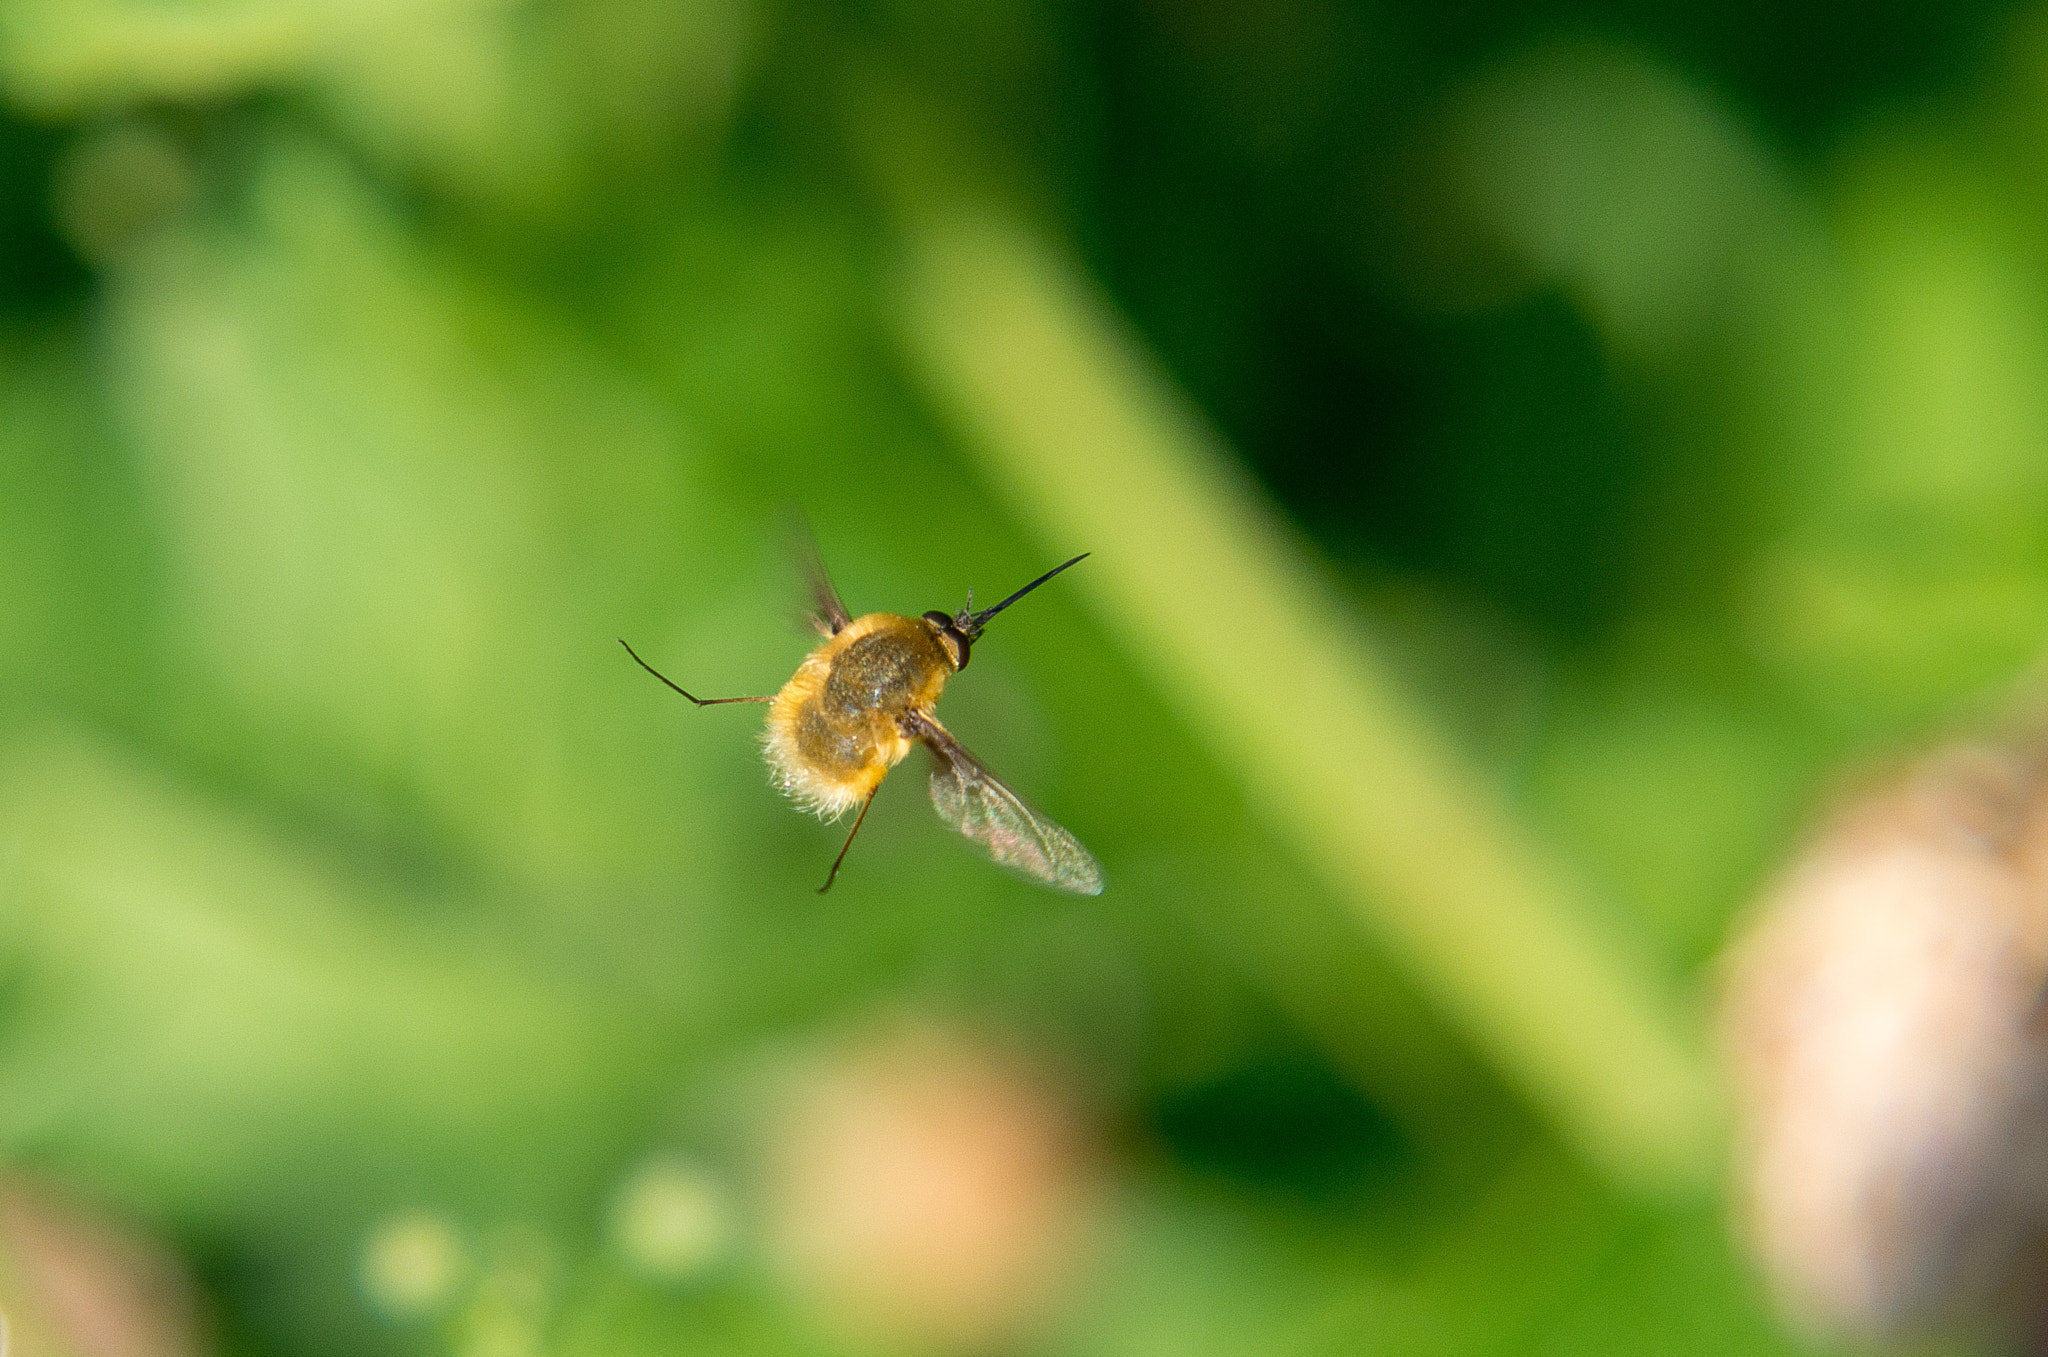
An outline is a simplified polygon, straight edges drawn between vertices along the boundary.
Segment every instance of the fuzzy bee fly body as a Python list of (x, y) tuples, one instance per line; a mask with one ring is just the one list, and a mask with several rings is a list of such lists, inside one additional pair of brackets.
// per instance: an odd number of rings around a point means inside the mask
[(993, 859), (1061, 890), (1093, 895), (1103, 888), (1100, 866), (1072, 835), (1031, 808), (972, 755), (938, 721), (933, 710), (948, 680), (968, 664), (972, 647), (992, 617), (1086, 556), (1067, 560), (988, 609), (973, 611), (972, 601), (955, 615), (931, 610), (915, 618), (883, 612), (851, 617), (813, 550), (805, 561), (815, 605), (813, 623), (824, 638), (779, 692), (771, 696), (699, 699), (654, 669), (622, 640), (629, 654), (664, 683), (699, 706), (746, 702), (770, 705), (762, 744), (777, 785), (805, 808), (832, 819), (857, 809), (856, 819), (820, 891), (830, 889), (877, 791), (890, 770), (921, 742), (934, 757), (929, 791), (940, 817), (985, 849)]

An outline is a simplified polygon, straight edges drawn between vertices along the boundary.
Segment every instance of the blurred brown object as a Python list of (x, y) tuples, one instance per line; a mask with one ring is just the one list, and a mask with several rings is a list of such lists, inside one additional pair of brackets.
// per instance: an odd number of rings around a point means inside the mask
[(0, 1310), (4, 1308), (9, 1342), (5, 1357), (195, 1357), (206, 1348), (200, 1339), (194, 1291), (178, 1262), (159, 1247), (42, 1184), (11, 1176), (0, 1179)]
[(1955, 1332), (2037, 1345), (2048, 1317), (2048, 1035), (2042, 1008), (2048, 944), (2048, 755), (2037, 742), (2024, 748), (1953, 747), (1850, 806), (1789, 868), (1730, 957), (1723, 1032), (1737, 1099), (1736, 1199), (1749, 1244), (1788, 1313), (1814, 1332), (1872, 1339)]
[(787, 1103), (771, 1148), (768, 1184), (773, 1246), (792, 1279), (833, 1326), (912, 1351), (965, 1352), (1000, 1343), (1039, 1316), (1073, 1268), (1087, 1180), (1077, 1122), (1071, 1108), (1027, 1064), (961, 1038), (917, 1028), (896, 1033), (828, 1061), (801, 1080)]

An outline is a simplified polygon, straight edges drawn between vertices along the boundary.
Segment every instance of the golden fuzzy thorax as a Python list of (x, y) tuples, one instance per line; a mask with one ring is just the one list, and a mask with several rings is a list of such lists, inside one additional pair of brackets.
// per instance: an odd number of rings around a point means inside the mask
[(828, 819), (860, 805), (912, 747), (899, 718), (910, 710), (929, 712), (956, 668), (954, 657), (930, 621), (876, 612), (854, 620), (812, 652), (774, 698), (767, 717), (764, 747), (776, 784), (801, 805)]

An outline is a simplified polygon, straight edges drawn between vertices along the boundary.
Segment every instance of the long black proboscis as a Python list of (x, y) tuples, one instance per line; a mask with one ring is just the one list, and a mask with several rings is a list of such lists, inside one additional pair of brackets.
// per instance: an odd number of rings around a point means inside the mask
[(1092, 553), (1082, 553), (1049, 570), (994, 606), (972, 613), (963, 612), (955, 624), (970, 640), (978, 638), (988, 620), (1067, 569), (1085, 559)]

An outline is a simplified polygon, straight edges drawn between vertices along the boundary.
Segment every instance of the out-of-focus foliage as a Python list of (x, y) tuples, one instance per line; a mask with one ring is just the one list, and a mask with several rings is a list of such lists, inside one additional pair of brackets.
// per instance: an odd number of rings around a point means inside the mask
[[(53, 1351), (566, 1354), (1011, 1351), (1071, 1354), (1770, 1352), (1788, 1347), (1705, 1189), (1632, 1193), (1587, 1125), (1627, 1125), (1636, 1026), (1696, 1055), (1711, 956), (1844, 761), (1883, 759), (2000, 700), (2035, 660), (2048, 608), (2048, 15), (2015, 6), (1238, 3), (808, 5), (800, 0), (0, 0), (0, 1151), (50, 1226), (0, 1226), (0, 1309)], [(944, 702), (949, 727), (1104, 861), (1108, 893), (1078, 902), (1005, 877), (932, 819), (913, 762), (884, 790), (832, 895), (812, 894), (839, 841), (764, 785), (753, 708), (690, 709), (630, 664), (619, 635), (696, 692), (770, 692), (804, 652), (782, 523), (797, 503), (856, 613), (987, 601), (1077, 550), (1099, 557), (1000, 619)], [(1008, 221), (1106, 317), (1098, 374), (1003, 425), (1007, 349), (952, 353), (923, 233), (955, 208)], [(1304, 618), (1335, 619), (1302, 659), (1430, 757), (1314, 774), (1316, 708), (1216, 715), (1204, 663)], [(1382, 824), (1327, 827), (1287, 805), (1438, 806), (1440, 773), (1485, 811), (1408, 857), (1524, 931), (1431, 932)], [(1274, 598), (1273, 630), (1177, 631), (1113, 606), (1243, 544), (1311, 602)], [(1110, 425), (1130, 390), (1189, 415), (1150, 474), (1203, 480), (1231, 543), (1188, 535), (1168, 499), (1095, 499), (1113, 540), (1066, 541), (1080, 475), (1113, 485), (1148, 436)], [(201, 1319), (149, 1298), (173, 1254), (196, 1281)], [(1068, 460), (1016, 458), (1045, 429), (1072, 434)], [(1674, 1095), (1681, 1132), (1712, 1140), (1711, 1114)]]

